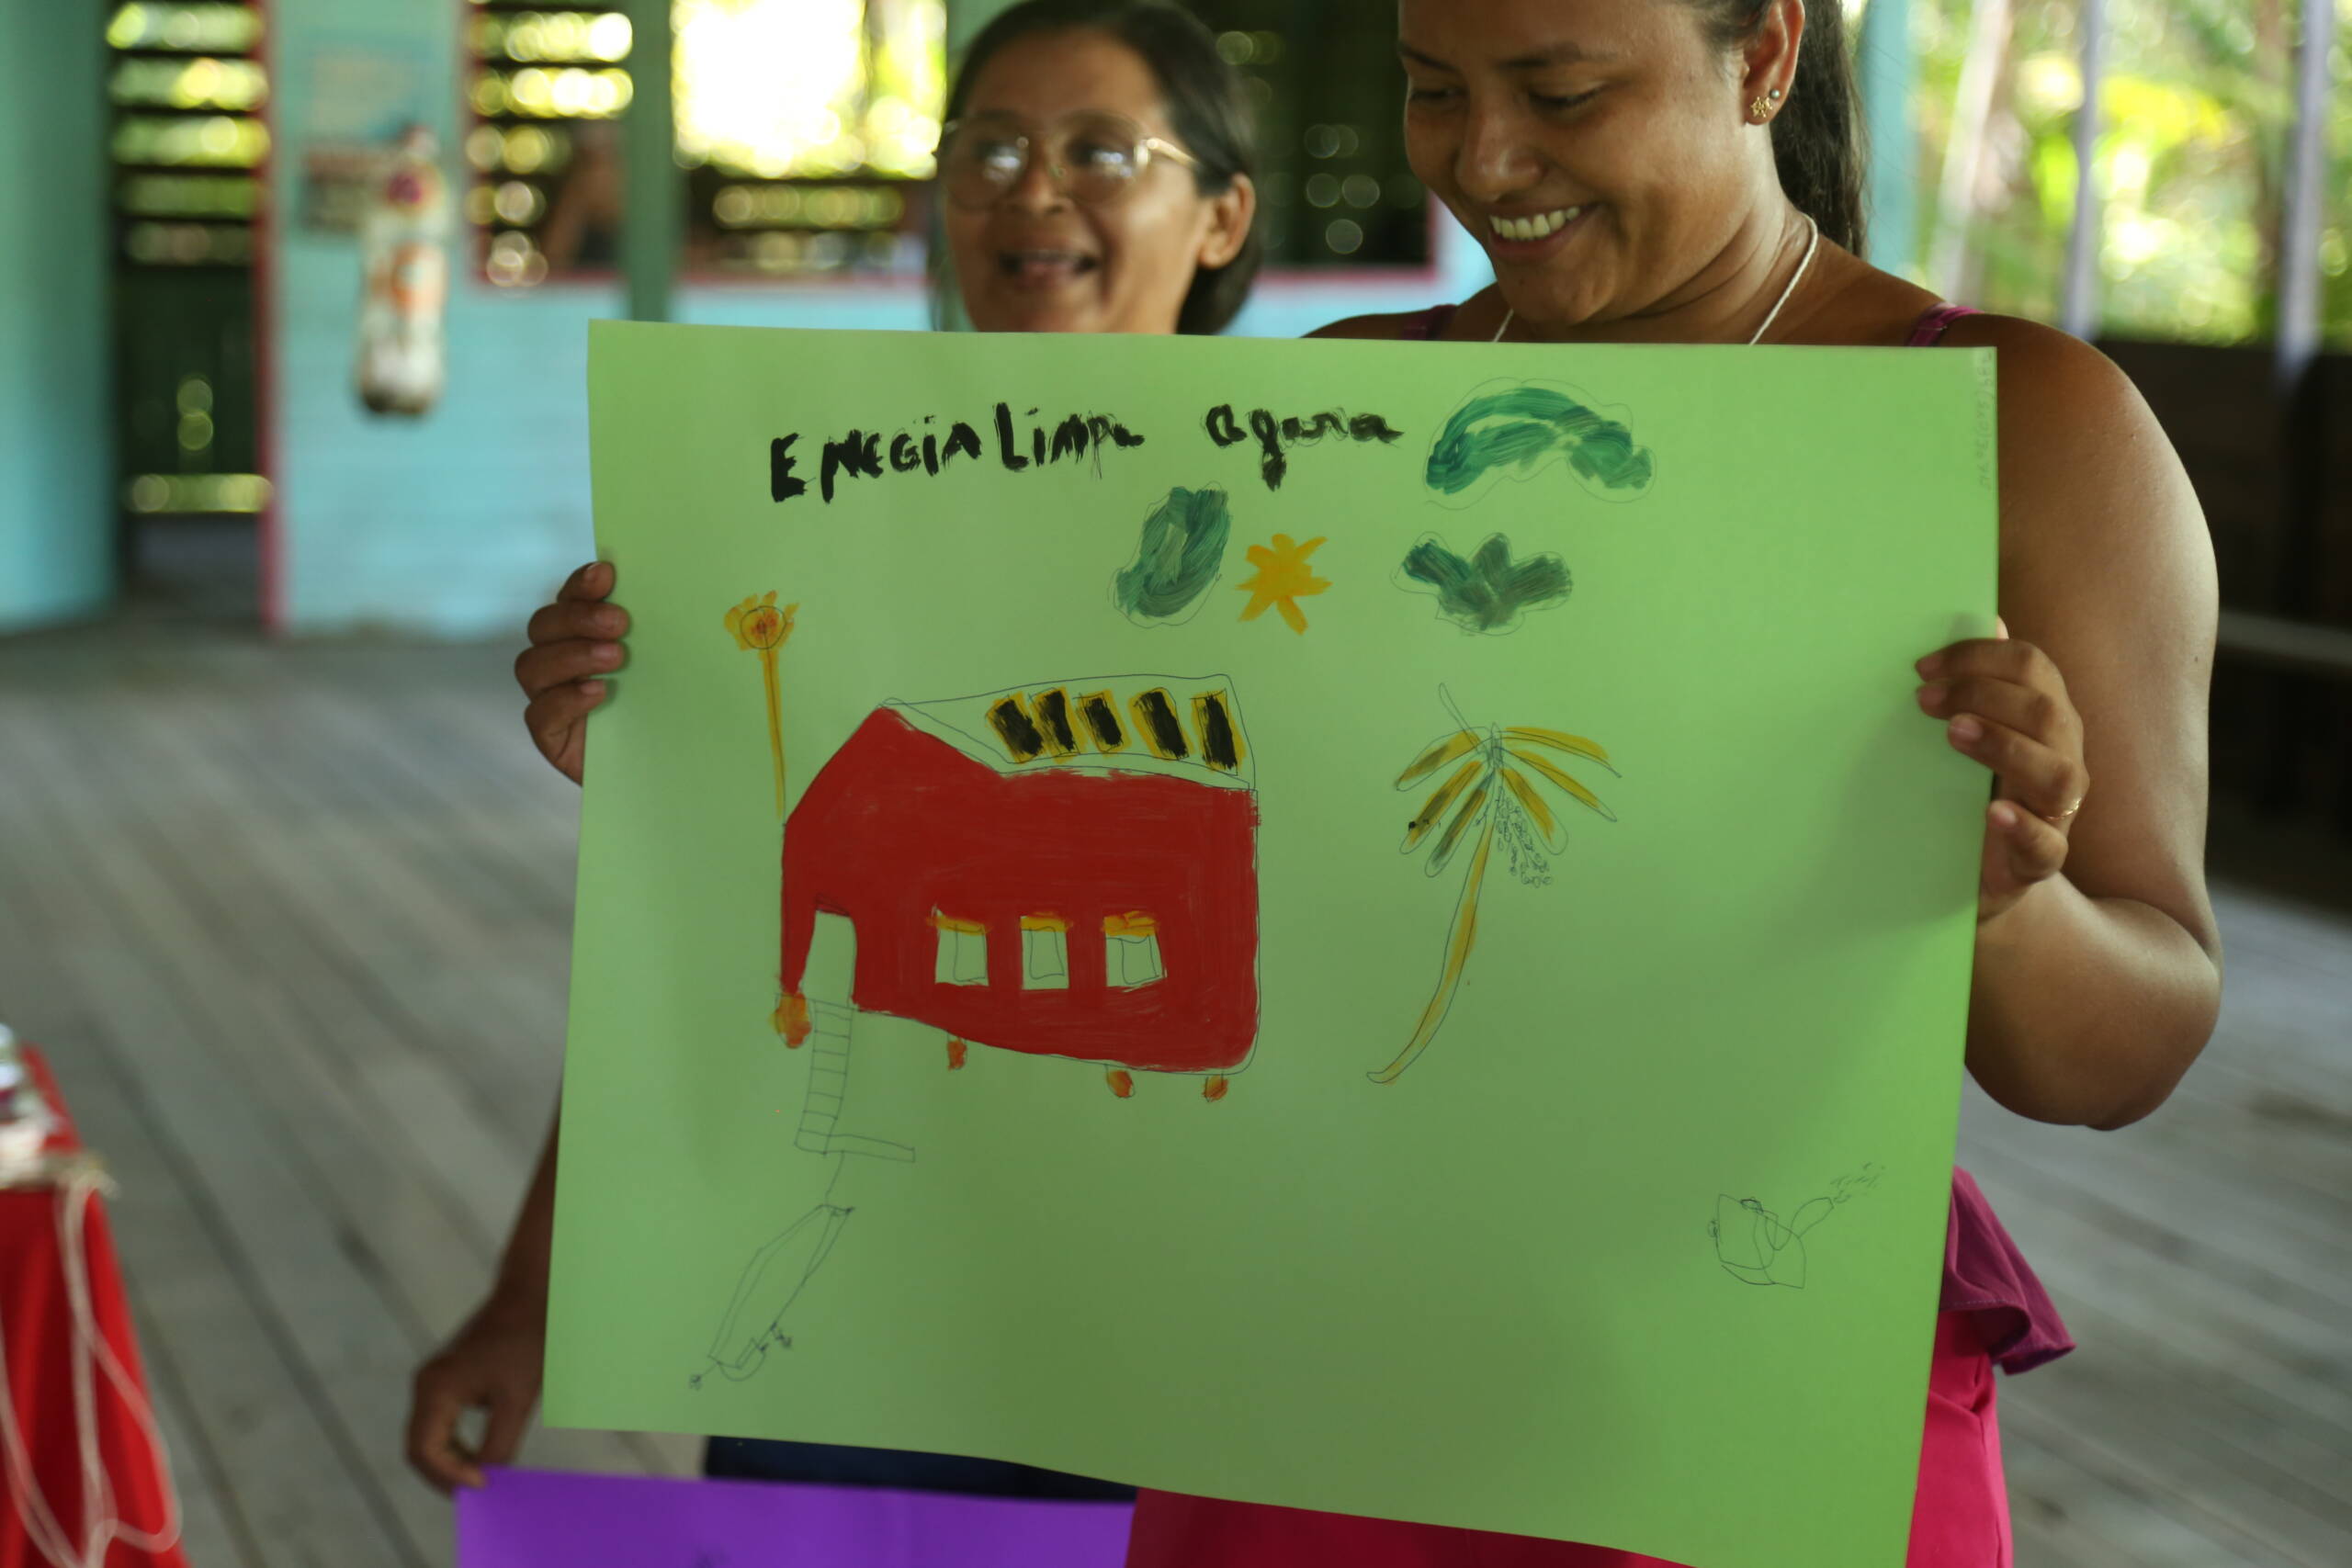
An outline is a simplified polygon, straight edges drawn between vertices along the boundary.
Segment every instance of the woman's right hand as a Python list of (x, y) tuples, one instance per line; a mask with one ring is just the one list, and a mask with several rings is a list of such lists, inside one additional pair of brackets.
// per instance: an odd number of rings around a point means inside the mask
[[(525, 1301), (495, 1293), (438, 1353), (421, 1367), (414, 1378), (406, 1440), (407, 1459), (415, 1471), (439, 1491), (483, 1486), (482, 1465), (504, 1465), (514, 1459), (540, 1394), (547, 1321), (544, 1299)], [(486, 1413), (480, 1442), (469, 1445), (460, 1435), (460, 1421), (476, 1408)]]
[(535, 744), (552, 766), (578, 784), (582, 778), (587, 716), (606, 698), (608, 687), (603, 676), (620, 667), (625, 655), (620, 641), (629, 625), (626, 611), (605, 601), (615, 586), (616, 571), (610, 563), (594, 562), (578, 569), (560, 589), (556, 600), (535, 612), (526, 626), (530, 645), (515, 660), (514, 674), (527, 699), (524, 720)]

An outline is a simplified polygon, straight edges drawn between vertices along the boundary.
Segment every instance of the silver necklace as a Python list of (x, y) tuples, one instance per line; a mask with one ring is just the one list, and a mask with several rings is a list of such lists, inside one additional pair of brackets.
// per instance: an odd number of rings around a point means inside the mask
[[(1809, 267), (1817, 249), (1819, 238), (1818, 222), (1807, 215), (1811, 232), (1806, 249), (1798, 267), (1774, 303), (1764, 321), (1747, 343), (1751, 345), (1758, 344), (1795, 290)], [(1506, 318), (1490, 342), (1500, 343), (1515, 318), (1515, 309), (1507, 309)]]

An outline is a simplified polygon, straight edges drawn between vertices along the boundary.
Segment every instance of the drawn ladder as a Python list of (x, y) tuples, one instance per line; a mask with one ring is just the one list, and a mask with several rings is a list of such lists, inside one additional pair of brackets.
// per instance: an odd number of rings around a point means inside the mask
[(809, 1032), (805, 1046), (809, 1053), (809, 1078), (795, 1144), (801, 1151), (822, 1155), (856, 1155), (911, 1163), (916, 1152), (909, 1146), (881, 1139), (836, 1131), (846, 1092), (855, 1013), (851, 1007), (812, 998), (808, 1002)]

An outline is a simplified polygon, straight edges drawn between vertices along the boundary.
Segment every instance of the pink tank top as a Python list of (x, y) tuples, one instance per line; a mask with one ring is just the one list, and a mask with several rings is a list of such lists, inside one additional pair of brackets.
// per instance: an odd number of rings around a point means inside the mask
[[(1939, 1309), (1942, 1313), (1966, 1314), (1992, 1359), (2010, 1375), (2025, 1371), (2070, 1352), (2075, 1346), (2042, 1285), (1969, 1173), (1955, 1167)], [(1923, 313), (1915, 323), (1903, 346), (1932, 346), (1941, 339), (1952, 322), (1978, 312), (1968, 307), (1940, 303)], [(1446, 303), (1408, 321), (1402, 335), (1408, 341), (1433, 341), (1442, 333), (1459, 307)]]

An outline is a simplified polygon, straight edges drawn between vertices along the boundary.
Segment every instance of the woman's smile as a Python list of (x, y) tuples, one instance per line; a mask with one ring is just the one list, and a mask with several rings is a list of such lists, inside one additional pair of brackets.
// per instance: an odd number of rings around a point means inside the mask
[(1591, 204), (1507, 212), (1488, 212), (1486, 238), (1488, 249), (1498, 260), (1527, 261), (1546, 257), (1564, 245), (1594, 209)]
[(1026, 292), (1040, 292), (1070, 286), (1101, 268), (1099, 257), (1069, 246), (1037, 245), (1000, 250), (997, 256), (999, 275), (1016, 289)]

